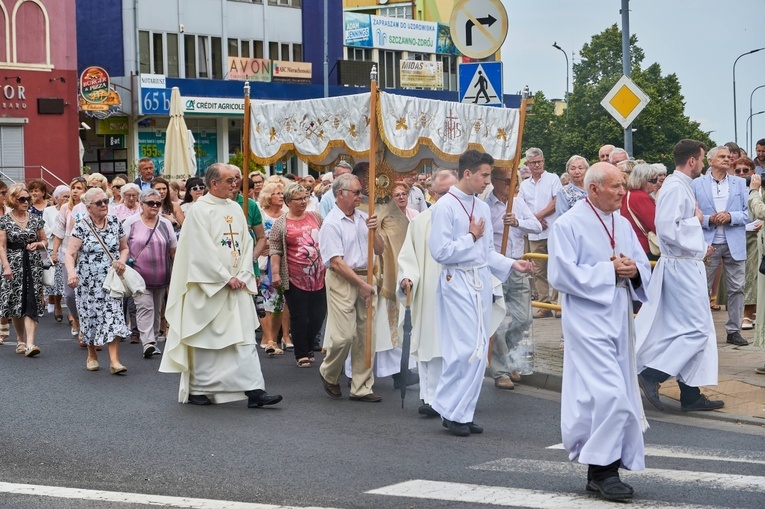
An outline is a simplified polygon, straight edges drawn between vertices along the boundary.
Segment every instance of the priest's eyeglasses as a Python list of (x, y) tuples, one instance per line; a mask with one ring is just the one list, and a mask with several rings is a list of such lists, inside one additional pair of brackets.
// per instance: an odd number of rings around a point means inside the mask
[(356, 190), (344, 189), (341, 191), (349, 192), (347, 193), (351, 193), (355, 196), (360, 196), (362, 192), (362, 190)]

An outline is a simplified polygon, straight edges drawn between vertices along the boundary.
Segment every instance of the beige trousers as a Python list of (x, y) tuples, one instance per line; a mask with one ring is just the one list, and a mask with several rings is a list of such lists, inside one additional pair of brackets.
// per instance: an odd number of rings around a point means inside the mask
[[(346, 359), (350, 352), (352, 363), (352, 374), (350, 396), (361, 397), (371, 393), (374, 380), (372, 367), (366, 368), (366, 308), (364, 300), (358, 296), (358, 288), (347, 281), (333, 270), (327, 270), (325, 280), (328, 318), (327, 322), (329, 341), (326, 345), (327, 351), (326, 357), (320, 367), (320, 373), (329, 383), (338, 383)], [(374, 354), (375, 345), (373, 336), (371, 348)]]
[[(547, 277), (547, 259), (533, 259), (535, 265), (534, 272), (534, 284), (538, 297), (539, 302), (549, 303), (553, 302), (557, 302), (557, 291), (553, 290), (552, 301), (550, 297), (550, 288)], [(547, 243), (547, 239), (542, 240), (529, 240), (529, 253), (548, 254)]]

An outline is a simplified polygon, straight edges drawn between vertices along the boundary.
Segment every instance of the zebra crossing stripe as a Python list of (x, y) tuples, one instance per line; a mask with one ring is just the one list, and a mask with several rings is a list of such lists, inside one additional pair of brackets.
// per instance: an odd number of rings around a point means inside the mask
[[(709, 461), (728, 462), (738, 462), (765, 465), (765, 460), (759, 459), (763, 455), (759, 451), (750, 455), (743, 453), (736, 455), (726, 453), (714, 454), (717, 451), (712, 451), (705, 449), (688, 447), (652, 446), (645, 446), (645, 456)], [(547, 447), (547, 449), (554, 450), (564, 450), (563, 443)]]

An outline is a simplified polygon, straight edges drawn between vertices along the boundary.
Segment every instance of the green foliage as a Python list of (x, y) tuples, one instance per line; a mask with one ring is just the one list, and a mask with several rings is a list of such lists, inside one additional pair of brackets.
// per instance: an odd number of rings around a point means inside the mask
[[(236, 149), (235, 153), (230, 156), (228, 163), (229, 164), (235, 165), (241, 169), (242, 169), (244, 164), (244, 160), (243, 153)], [(249, 164), (249, 168), (246, 172), (243, 170), (244, 175), (248, 175), (254, 171), (258, 171), (264, 174), (264, 169), (262, 165), (257, 164), (250, 158)]]
[[(571, 155), (578, 154), (593, 162), (597, 161), (598, 150), (604, 143), (623, 147), (623, 128), (599, 103), (622, 75), (621, 31), (614, 25), (594, 37), (580, 51), (581, 60), (573, 65), (574, 89), (569, 96), (568, 115), (555, 116), (553, 112), (553, 105), (540, 91), (535, 95), (532, 111), (527, 115), (523, 143), (524, 149), (534, 146), (541, 148), (545, 152), (546, 169), (559, 174), (564, 171), (566, 162)], [(675, 74), (663, 75), (659, 64), (654, 63), (643, 69), (644, 51), (637, 46), (637, 36), (631, 35), (631, 47), (632, 79), (652, 100), (633, 122), (633, 157), (652, 163), (660, 162), (672, 169), (672, 148), (679, 139), (690, 138), (704, 141), (709, 147), (716, 146), (707, 133), (702, 131), (699, 124), (685, 115), (680, 83)]]

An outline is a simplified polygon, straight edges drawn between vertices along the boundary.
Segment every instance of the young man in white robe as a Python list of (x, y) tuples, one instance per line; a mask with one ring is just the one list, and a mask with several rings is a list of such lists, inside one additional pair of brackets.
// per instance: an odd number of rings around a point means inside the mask
[(444, 426), (457, 436), (466, 436), (484, 431), (473, 420), (486, 366), (492, 309), (492, 274), (502, 281), (506, 280), (512, 270), (529, 273), (534, 268), (531, 262), (507, 258), (494, 251), (492, 221), (488, 205), (474, 196), (484, 191), (489, 182), (491, 169), (494, 161), (491, 155), (468, 149), (460, 158), (458, 169), (459, 181), (433, 206), (431, 230), (428, 246), (434, 260), (441, 264), (437, 292), (437, 312), (439, 344), (443, 361), (443, 369), (431, 407), (442, 416)]
[(723, 401), (709, 399), (700, 392), (699, 386), (718, 385), (718, 360), (715, 328), (708, 301), (708, 291), (704, 259), (712, 253), (712, 249), (705, 241), (702, 227), (703, 215), (696, 201), (690, 182), (701, 174), (706, 146), (701, 142), (693, 140), (682, 140), (674, 146), (675, 172), (665, 180), (658, 198), (655, 223), (662, 255), (654, 270), (648, 293), (648, 303), (642, 307), (636, 319), (637, 359), (640, 386), (649, 402), (661, 411), (665, 408), (659, 398), (659, 385), (671, 377), (676, 377), (680, 390), (681, 410), (685, 412), (713, 410), (725, 406)]
[(258, 321), (252, 296), (257, 293), (257, 285), (253, 270), (253, 244), (242, 209), (229, 198), (239, 185), (240, 174), (225, 164), (215, 163), (208, 168), (205, 179), (209, 193), (198, 200), (186, 219), (176, 252), (165, 314), (170, 327), (167, 335), (166, 348), (160, 367), (160, 372), (181, 373), (179, 402), (200, 405), (216, 404), (247, 399), (250, 408), (276, 404), (282, 400), (281, 395), (267, 395), (258, 358), (255, 331)]
[(650, 274), (650, 265), (629, 222), (619, 214), (624, 188), (621, 172), (612, 164), (600, 162), (588, 169), (584, 183), (589, 197), (578, 202), (553, 225), (549, 241), (548, 277), (551, 284), (562, 293), (562, 325), (566, 343), (561, 400), (561, 429), (563, 444), (571, 459), (588, 465), (587, 491), (597, 491), (608, 500), (625, 500), (633, 497), (633, 489), (619, 479), (618, 469), (644, 470), (643, 430), (647, 427), (639, 392), (635, 363), (632, 300), (645, 301)]

